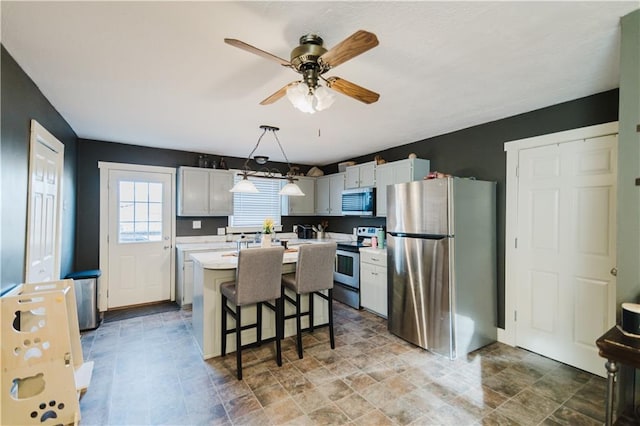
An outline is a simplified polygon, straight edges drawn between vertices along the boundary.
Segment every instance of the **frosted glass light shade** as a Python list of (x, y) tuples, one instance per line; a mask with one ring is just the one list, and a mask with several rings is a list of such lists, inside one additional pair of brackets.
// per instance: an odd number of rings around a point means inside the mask
[(335, 100), (335, 95), (325, 87), (321, 85), (318, 86), (310, 92), (309, 87), (306, 83), (302, 82), (289, 87), (287, 90), (287, 97), (294, 107), (306, 113), (312, 113), (326, 109), (332, 105)]
[(255, 185), (245, 177), (243, 179), (239, 181), (229, 190), (230, 192), (249, 193), (257, 193), (259, 192)]
[(299, 186), (292, 182), (289, 182), (280, 190), (279, 195), (294, 196), (303, 196), (305, 195), (299, 187)]

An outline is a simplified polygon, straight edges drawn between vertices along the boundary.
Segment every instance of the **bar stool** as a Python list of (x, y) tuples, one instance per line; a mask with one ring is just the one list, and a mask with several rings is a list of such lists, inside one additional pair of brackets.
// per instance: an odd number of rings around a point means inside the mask
[[(222, 334), (221, 351), (222, 356), (226, 356), (226, 347), (227, 335), (236, 333), (236, 350), (237, 376), (238, 380), (242, 380), (242, 353), (241, 331), (256, 327), (256, 342), (259, 346), (262, 342), (262, 306), (265, 305), (275, 312), (276, 320), (276, 347), (277, 365), (282, 366), (281, 349), (280, 316), (282, 312), (281, 283), (284, 247), (280, 246), (267, 248), (243, 249), (239, 251), (236, 277), (235, 281), (222, 283), (220, 287), (221, 295)], [(241, 307), (256, 304), (256, 323), (242, 326), (241, 321)], [(235, 328), (227, 329), (227, 314), (235, 319)], [(235, 311), (228, 305), (227, 300), (235, 306)], [(275, 299), (275, 306), (268, 302)]]
[[(286, 320), (296, 318), (297, 340), (297, 349), (299, 358), (303, 359), (301, 317), (309, 316), (309, 331), (314, 332), (314, 296), (316, 295), (328, 301), (328, 308), (330, 339), (331, 350), (335, 348), (333, 321), (332, 299), (333, 277), (337, 243), (331, 243), (315, 243), (299, 247), (296, 269), (295, 274), (286, 274), (282, 276), (282, 288), (283, 310), (285, 300), (295, 306), (295, 314), (284, 316), (284, 310), (281, 315), (283, 318), (281, 335), (284, 334), (284, 324)], [(308, 294), (309, 300), (309, 308), (307, 312), (302, 312), (301, 301), (301, 294)], [(285, 287), (296, 293), (295, 299), (285, 294)], [(327, 295), (320, 292), (327, 289)]]

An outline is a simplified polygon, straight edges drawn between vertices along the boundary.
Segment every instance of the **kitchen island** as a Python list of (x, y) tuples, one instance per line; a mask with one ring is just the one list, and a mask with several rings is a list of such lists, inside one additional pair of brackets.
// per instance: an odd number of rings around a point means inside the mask
[[(236, 275), (237, 261), (237, 255), (235, 251), (195, 253), (190, 255), (194, 262), (193, 283), (193, 302), (192, 313), (193, 331), (204, 360), (221, 355), (221, 308), (220, 285), (225, 282), (233, 281)], [(328, 323), (327, 302), (317, 297), (314, 300), (314, 326)], [(263, 310), (262, 337), (266, 339), (275, 336), (275, 316), (271, 310)], [(295, 272), (296, 263), (298, 254), (297, 249), (291, 248), (284, 253), (282, 269), (283, 274)], [(255, 323), (256, 310), (255, 305), (242, 307), (242, 325)], [(242, 341), (248, 343), (254, 342), (256, 338), (256, 330), (255, 328), (242, 331)], [(285, 337), (296, 334), (295, 321), (288, 321), (285, 325)], [(227, 338), (227, 353), (236, 351), (235, 336), (230, 334)], [(294, 313), (293, 307), (285, 302), (285, 314)], [(303, 310), (308, 306), (308, 296), (304, 295), (302, 299)], [(302, 317), (302, 328), (308, 327), (308, 317)], [(228, 328), (234, 327), (234, 320), (229, 316), (228, 321)]]

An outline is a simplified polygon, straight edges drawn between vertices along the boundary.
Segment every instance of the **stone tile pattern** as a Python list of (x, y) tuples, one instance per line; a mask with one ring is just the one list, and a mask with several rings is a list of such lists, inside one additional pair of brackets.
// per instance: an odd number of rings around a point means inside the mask
[(82, 425), (340, 425), (601, 425), (604, 420), (605, 380), (525, 350), (495, 343), (454, 361), (418, 348), (390, 334), (385, 320), (365, 311), (357, 311), (334, 301), (336, 349), (330, 350), (327, 328), (321, 328), (304, 336), (304, 360), (298, 359), (293, 338), (283, 340), (283, 367), (277, 368), (273, 343), (243, 352), (244, 380), (238, 381), (235, 376), (235, 355), (203, 361), (192, 333), (191, 312), (187, 310), (157, 314), (103, 324), (96, 330), (82, 333), (81, 340), (86, 359), (96, 361), (91, 384), (81, 399)]

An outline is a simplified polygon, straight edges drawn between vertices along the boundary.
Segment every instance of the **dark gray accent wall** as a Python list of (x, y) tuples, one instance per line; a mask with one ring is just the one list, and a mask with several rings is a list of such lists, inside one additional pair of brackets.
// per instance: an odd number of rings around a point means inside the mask
[[(506, 182), (506, 156), (504, 152), (504, 143), (510, 141), (604, 123), (618, 121), (618, 104), (619, 90), (616, 89), (488, 123), (404, 145), (352, 159), (358, 163), (372, 161), (375, 155), (381, 155), (387, 162), (406, 158), (411, 153), (431, 161), (431, 170), (443, 172), (462, 177), (474, 177), (497, 182), (497, 197), (498, 285), (499, 327), (504, 327), (504, 285)], [(327, 173), (336, 173), (337, 163), (322, 168)], [(337, 223), (338, 229), (346, 228)]]
[[(78, 210), (76, 248), (76, 264), (78, 269), (95, 269), (99, 267), (99, 188), (100, 180), (98, 162), (109, 162), (169, 167), (190, 166), (197, 166), (199, 153), (139, 146), (112, 142), (108, 142), (84, 139), (79, 139), (78, 146), (78, 181), (77, 196)], [(176, 217), (176, 236), (213, 235), (217, 234), (217, 228), (227, 226), (227, 217)], [(232, 168), (241, 169), (246, 159), (242, 158), (224, 156), (228, 167)], [(286, 164), (277, 162), (269, 162), (269, 167), (278, 169), (285, 173), (288, 169)], [(196, 230), (192, 229), (192, 220), (201, 220), (201, 229)], [(302, 172), (306, 172), (310, 166), (296, 164)], [(210, 158), (214, 159), (219, 163), (220, 156), (208, 154)], [(254, 141), (248, 141), (248, 147), (254, 143)], [(257, 167), (251, 162), (250, 167)]]
[(15, 61), (3, 45), (0, 54), (1, 72), (1, 150), (1, 225), (2, 229), (0, 246), (2, 267), (0, 280), (1, 288), (5, 289), (24, 281), (26, 250), (26, 235), (30, 131), (30, 120), (35, 119), (65, 145), (62, 197), (63, 208), (61, 237), (62, 243), (61, 278), (74, 270), (74, 254), (76, 207), (76, 154), (77, 136), (71, 127), (45, 97), (34, 83)]

